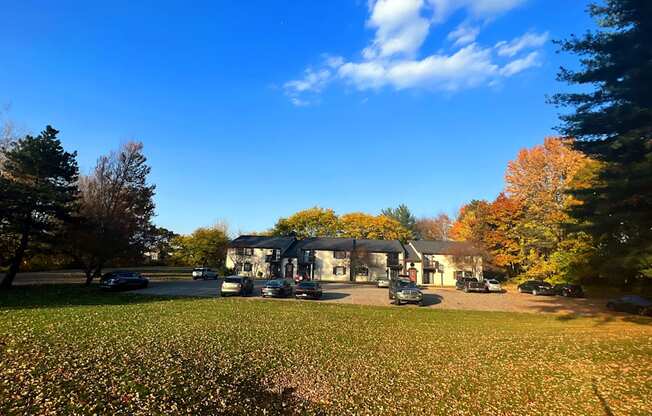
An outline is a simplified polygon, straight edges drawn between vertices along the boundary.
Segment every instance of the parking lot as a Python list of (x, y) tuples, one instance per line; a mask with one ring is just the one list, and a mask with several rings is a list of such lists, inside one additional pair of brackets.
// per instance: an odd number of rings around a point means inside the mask
[[(450, 288), (423, 288), (425, 308), (515, 312), (577, 314), (592, 316), (606, 311), (604, 299), (577, 299), (554, 296), (535, 296), (509, 291), (502, 293), (466, 293)], [(378, 288), (372, 285), (344, 283), (322, 283), (323, 291), (323, 299), (316, 302), (385, 306), (391, 305), (388, 296), (388, 289)], [(148, 288), (131, 292), (146, 295), (220, 297), (221, 281), (209, 280), (199, 280), (195, 281), (152, 281)], [(263, 281), (256, 281), (253, 295), (248, 298), (260, 298)], [(273, 301), (295, 301), (291, 299), (274, 299)], [(405, 309), (416, 305), (404, 305)]]

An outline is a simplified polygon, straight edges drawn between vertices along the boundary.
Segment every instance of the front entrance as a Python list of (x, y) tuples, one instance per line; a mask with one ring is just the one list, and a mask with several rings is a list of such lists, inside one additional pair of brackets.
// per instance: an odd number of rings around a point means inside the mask
[(294, 275), (294, 264), (292, 263), (287, 263), (285, 266), (285, 278), (288, 279), (293, 279)]
[(279, 278), (281, 275), (281, 267), (280, 263), (275, 263), (277, 262), (273, 263), (270, 263), (270, 276), (273, 278)]
[(424, 271), (423, 280), (422, 284), (426, 285), (432, 283), (432, 278), (433, 272), (431, 271)]
[(410, 268), (408, 271), (409, 278), (411, 281), (416, 282), (417, 278), (417, 269), (415, 268)]

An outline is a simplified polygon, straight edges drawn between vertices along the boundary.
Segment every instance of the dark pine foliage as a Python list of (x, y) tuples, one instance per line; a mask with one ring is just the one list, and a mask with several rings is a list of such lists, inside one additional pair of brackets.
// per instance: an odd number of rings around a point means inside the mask
[(3, 165), (0, 171), (0, 243), (3, 253), (2, 260), (9, 265), (8, 272), (0, 283), (1, 290), (10, 287), (29, 246), (49, 242), (62, 223), (69, 220), (76, 208), (78, 168), (75, 153), (66, 152), (57, 138), (58, 131), (47, 125), (45, 130), (35, 137), (28, 135), (13, 144), (3, 152)]
[(583, 202), (572, 214), (581, 221), (582, 228), (594, 237), (599, 251), (593, 262), (597, 276), (626, 284), (645, 277), (652, 277), (652, 0), (607, 0), (602, 5), (589, 5), (589, 12), (599, 25), (599, 30), (560, 42), (561, 50), (580, 56), (580, 70), (560, 69), (558, 80), (581, 87), (579, 92), (555, 94), (551, 101), (558, 106), (574, 108), (574, 112), (561, 116), (563, 134), (577, 138), (576, 147), (587, 155), (604, 163), (598, 183), (590, 189), (575, 192), (576, 197)]

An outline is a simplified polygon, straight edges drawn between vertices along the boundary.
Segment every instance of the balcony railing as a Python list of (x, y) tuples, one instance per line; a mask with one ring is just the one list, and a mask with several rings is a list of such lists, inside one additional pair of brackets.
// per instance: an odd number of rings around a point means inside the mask
[(314, 263), (315, 261), (315, 253), (312, 251), (303, 251), (300, 256), (299, 258), (299, 262), (305, 264)]
[(273, 253), (275, 254), (267, 255), (266, 254), (265, 261), (269, 263), (279, 262), (281, 261), (281, 257), (280, 253)]
[(388, 254), (387, 257), (387, 267), (399, 267), (400, 265), (399, 259), (398, 255), (394, 255)]
[(423, 265), (424, 269), (428, 269), (435, 270), (439, 269), (439, 262), (431, 259), (427, 257), (424, 257), (423, 260)]

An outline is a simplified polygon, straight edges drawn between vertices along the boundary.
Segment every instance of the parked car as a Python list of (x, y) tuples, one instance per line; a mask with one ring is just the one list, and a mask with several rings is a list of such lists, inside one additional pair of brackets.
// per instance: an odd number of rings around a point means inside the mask
[(221, 293), (222, 296), (235, 295), (246, 296), (252, 294), (254, 289), (254, 284), (252, 279), (248, 277), (242, 276), (229, 276), (224, 278), (224, 280), (222, 284)]
[(458, 278), (456, 282), (456, 289), (459, 290), (463, 290), (465, 287), (467, 282), (473, 281), (478, 282), (478, 279), (477, 279), (473, 277), (464, 277), (462, 278)]
[(494, 279), (489, 279), (484, 281), (488, 292), (502, 292), (502, 288), (500, 283), (498, 280)]
[(474, 292), (488, 292), (488, 289), (484, 281), (480, 282), (477, 278), (473, 278), (471, 279), (466, 281), (463, 290), (465, 293)]
[(390, 285), (390, 280), (388, 277), (384, 276), (380, 277), (379, 276), (376, 280), (377, 286), (379, 288), (388, 288)]
[(561, 296), (568, 297), (584, 297), (583, 287), (579, 285), (569, 284), (558, 284), (554, 286), (554, 290), (556, 294)]
[(206, 267), (198, 267), (193, 269), (192, 274), (193, 280), (202, 279), (206, 280), (207, 279), (217, 279), (217, 273), (211, 269)]
[(555, 291), (553, 287), (550, 283), (544, 281), (538, 280), (531, 280), (523, 283), (517, 286), (518, 293), (530, 293), (536, 296), (541, 295), (555, 295)]
[(619, 311), (632, 313), (642, 315), (652, 316), (652, 301), (641, 296), (635, 295), (628, 295), (618, 298), (609, 300), (606, 305), (608, 309), (615, 311)]
[(391, 279), (389, 287), (389, 299), (393, 301), (394, 304), (399, 305), (403, 303), (418, 303), (419, 305), (423, 305), (423, 294), (413, 281), (402, 279)]
[(262, 290), (262, 298), (271, 297), (287, 297), (292, 295), (292, 287), (289, 281), (285, 279), (276, 279), (267, 281), (265, 285)]
[(322, 295), (322, 289), (321, 285), (317, 282), (313, 281), (304, 280), (297, 285), (295, 289), (295, 298), (310, 299), (321, 299)]
[(125, 290), (146, 288), (150, 281), (137, 272), (125, 271), (112, 271), (114, 272), (109, 272), (103, 275), (100, 280), (100, 288), (106, 290)]

